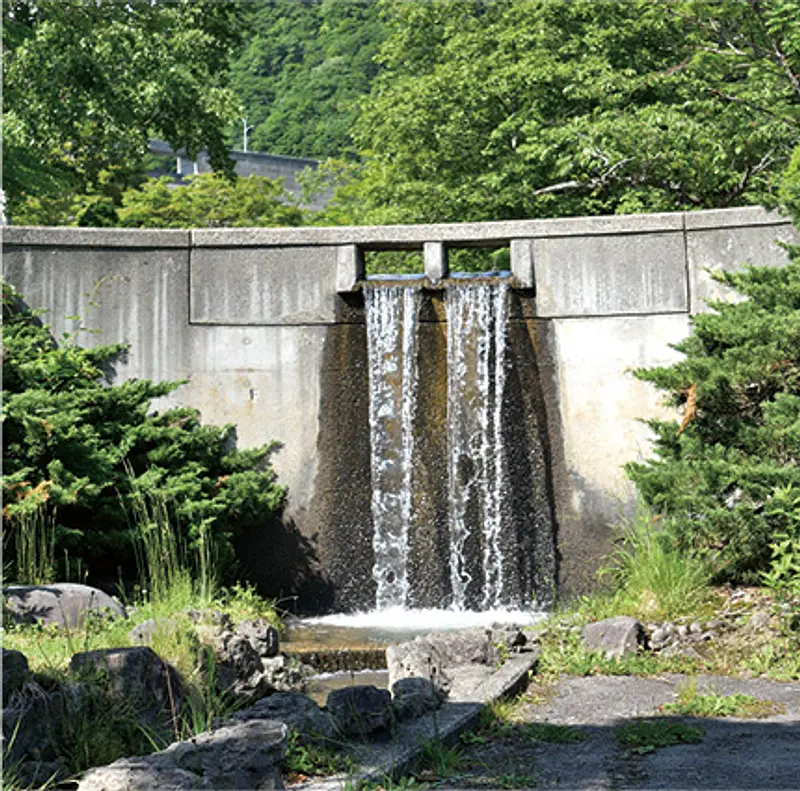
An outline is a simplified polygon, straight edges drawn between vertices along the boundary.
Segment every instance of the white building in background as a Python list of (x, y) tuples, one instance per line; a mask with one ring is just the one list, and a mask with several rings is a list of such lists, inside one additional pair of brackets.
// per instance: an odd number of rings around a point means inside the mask
[[(282, 179), (284, 188), (294, 197), (299, 200), (303, 191), (298, 181), (298, 175), (304, 170), (317, 168), (320, 161), (313, 159), (233, 150), (228, 153), (235, 162), (236, 173), (241, 176), (255, 175), (273, 179)], [(181, 184), (186, 176), (212, 171), (206, 151), (201, 151), (193, 161), (183, 149), (175, 151), (165, 142), (158, 140), (151, 140), (149, 144), (150, 153), (159, 159), (158, 165), (147, 173), (153, 177), (170, 176), (175, 184)], [(330, 198), (330, 192), (315, 197), (310, 203), (304, 205), (304, 209), (319, 210), (324, 208)]]

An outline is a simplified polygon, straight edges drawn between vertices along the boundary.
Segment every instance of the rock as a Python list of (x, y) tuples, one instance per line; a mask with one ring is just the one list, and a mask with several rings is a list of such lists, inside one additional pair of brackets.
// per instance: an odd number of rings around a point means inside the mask
[(764, 611), (756, 611), (751, 615), (744, 628), (747, 632), (752, 633), (763, 630), (769, 626), (771, 619), (771, 613)]
[(717, 631), (721, 630), (724, 626), (724, 622), (720, 619), (713, 619), (706, 622), (705, 626), (706, 630), (713, 631)]
[(411, 641), (386, 648), (386, 655), (390, 688), (397, 681), (403, 678), (421, 678), (429, 680), (442, 692), (447, 693), (452, 685), (452, 674), (447, 668), (469, 665), (484, 665), (494, 667), (500, 660), (500, 654), (492, 639), (492, 631), (478, 628), (458, 631), (434, 633), (418, 637)]
[(4, 708), (7, 705), (13, 693), (21, 689), (28, 678), (29, 674), (29, 668), (27, 658), (19, 651), (3, 648), (2, 651), (2, 704)]
[(274, 657), (261, 660), (263, 674), (271, 686), (277, 691), (295, 691), (304, 688), (307, 676), (314, 670), (302, 665), (298, 660), (279, 655)]
[(703, 632), (703, 628), (701, 624), (697, 622), (692, 622), (689, 626), (689, 633), (694, 635), (695, 634), (699, 634)]
[(377, 731), (388, 730), (392, 723), (392, 705), (390, 692), (369, 685), (360, 685), (334, 690), (328, 694), (327, 708), (339, 733), (345, 737), (364, 737)]
[(17, 622), (28, 623), (34, 622), (71, 628), (81, 626), (87, 614), (92, 613), (114, 617), (126, 617), (125, 609), (114, 599), (99, 589), (84, 585), (72, 583), (57, 583), (57, 584), (37, 586), (20, 586), (14, 585), (4, 588), (4, 607)]
[(689, 632), (689, 627), (683, 624), (677, 626), (677, 633), (680, 638), (684, 639), (688, 636)]
[(391, 688), (392, 702), (395, 718), (399, 721), (403, 721), (417, 718), (440, 707), (444, 699), (444, 695), (430, 680), (421, 678), (403, 678), (394, 683)]
[(658, 648), (668, 640), (668, 636), (665, 630), (661, 627), (656, 627), (652, 632), (650, 639), (651, 644), (653, 648)]
[(291, 731), (297, 731), (301, 736), (303, 741), (312, 741), (317, 738), (328, 739), (333, 738), (335, 731), (330, 717), (313, 699), (299, 692), (279, 692), (260, 700), (252, 707), (238, 711), (231, 716), (230, 722), (242, 722), (258, 719), (272, 720), (285, 723)]
[(641, 623), (635, 619), (627, 616), (619, 616), (586, 625), (582, 631), (583, 643), (586, 651), (602, 651), (610, 658), (619, 658), (628, 654), (635, 653), (644, 641), (644, 632)]
[(279, 762), (285, 753), (288, 734), (288, 728), (282, 723), (257, 719), (224, 727), (172, 745), (162, 752), (147, 756), (122, 759), (107, 766), (89, 770), (78, 783), (78, 791), (193, 791), (200, 789), (245, 789), (249, 790), (284, 789), (280, 776)]
[(279, 649), (279, 636), (277, 630), (265, 618), (255, 620), (246, 620), (238, 623), (235, 629), (236, 633), (247, 639), (260, 656), (269, 658), (277, 656)]
[(70, 671), (75, 674), (102, 675), (105, 679), (109, 693), (134, 705), (143, 723), (157, 725), (165, 723), (182, 708), (184, 694), (180, 678), (175, 669), (163, 661), (148, 647), (129, 647), (125, 648), (104, 649), (75, 654), (70, 660)]

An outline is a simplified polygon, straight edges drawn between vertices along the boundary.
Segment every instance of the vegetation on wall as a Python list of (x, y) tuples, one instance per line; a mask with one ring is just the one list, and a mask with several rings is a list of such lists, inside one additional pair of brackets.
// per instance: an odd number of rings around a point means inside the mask
[(57, 344), (38, 318), (9, 286), (3, 285), (4, 346), (3, 359), (3, 518), (8, 557), (13, 558), (20, 531), (31, 525), (31, 516), (44, 511), (55, 523), (55, 558), (82, 559), (92, 572), (116, 576), (119, 569), (133, 577), (135, 511), (144, 498), (158, 503), (186, 546), (212, 547), (224, 572), (233, 562), (232, 538), (246, 529), (263, 527), (283, 504), (284, 492), (268, 463), (272, 445), (246, 450), (236, 450), (234, 426), (203, 426), (195, 409), (183, 408), (152, 412), (152, 399), (171, 394), (181, 383), (158, 383), (135, 379), (112, 385), (108, 374), (114, 358), (125, 350), (120, 344), (83, 348), (68, 337)]

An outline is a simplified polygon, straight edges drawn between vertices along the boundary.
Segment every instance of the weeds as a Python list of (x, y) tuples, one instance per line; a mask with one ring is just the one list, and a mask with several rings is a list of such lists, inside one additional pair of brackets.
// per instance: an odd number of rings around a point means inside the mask
[(618, 743), (635, 754), (647, 754), (657, 749), (680, 744), (690, 744), (699, 743), (705, 734), (702, 728), (664, 719), (654, 719), (652, 720), (637, 720), (618, 727), (616, 733)]
[(55, 511), (47, 505), (48, 492), (43, 484), (28, 492), (23, 498), (24, 508), (20, 507), (9, 519), (11, 526), (8, 537), (13, 537), (15, 560), (14, 575), (17, 581), (23, 584), (36, 585), (50, 584), (54, 581), (55, 565)]
[(722, 695), (713, 690), (702, 693), (698, 690), (697, 679), (691, 679), (678, 686), (678, 698), (675, 702), (662, 705), (659, 710), (669, 714), (699, 717), (723, 717), (764, 718), (783, 711), (783, 707), (771, 701), (763, 700), (744, 694)]
[(297, 731), (293, 731), (290, 735), (285, 756), (281, 763), (281, 768), (292, 780), (300, 780), (308, 777), (319, 776), (328, 776), (342, 772), (352, 773), (355, 768), (351, 757), (342, 751), (340, 745), (329, 745), (316, 741), (308, 742), (303, 740)]

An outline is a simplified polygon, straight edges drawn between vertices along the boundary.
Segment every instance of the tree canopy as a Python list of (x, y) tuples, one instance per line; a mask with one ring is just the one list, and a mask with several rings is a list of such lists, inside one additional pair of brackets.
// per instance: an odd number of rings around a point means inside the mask
[(225, 135), (229, 120), (238, 114), (238, 101), (227, 83), (230, 59), (239, 38), (241, 13), (239, 2), (218, 3), (213, 0), (128, 0), (124, 3), (110, 0), (3, 0), (4, 143), (4, 186), (11, 212), (24, 196), (55, 194), (64, 191), (87, 192), (102, 184), (108, 190), (140, 177), (149, 137), (159, 136), (176, 148), (185, 147), (190, 154), (207, 148), (213, 168), (233, 173), (227, 154)]
[(344, 219), (361, 222), (458, 221), (721, 207), (775, 200), (778, 179), (800, 134), (800, 1), (791, 0), (433, 0), (423, 3), (382, 0), (389, 33), (378, 54), (383, 68), (359, 114), (353, 137), (367, 159), (353, 181), (340, 192), (340, 205), (348, 208)]

